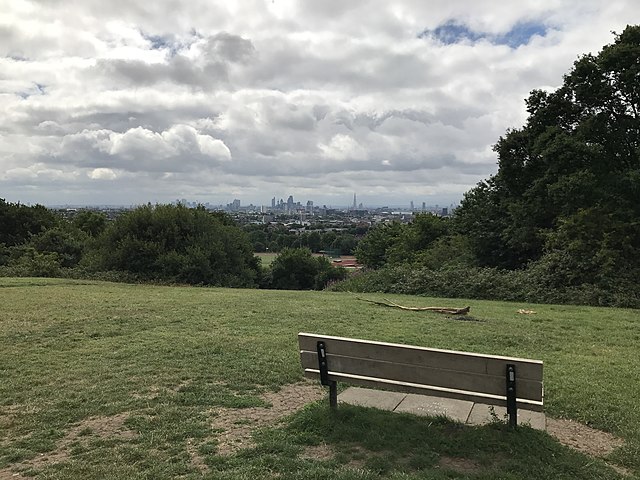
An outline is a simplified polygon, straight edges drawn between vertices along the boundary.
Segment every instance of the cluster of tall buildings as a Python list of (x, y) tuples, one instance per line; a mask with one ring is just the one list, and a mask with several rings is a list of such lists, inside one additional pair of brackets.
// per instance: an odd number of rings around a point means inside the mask
[[(253, 204), (247, 205), (241, 205), (241, 199), (234, 199), (230, 204), (215, 206), (208, 203), (204, 204), (206, 208), (213, 209), (222, 209), (231, 212), (257, 211), (263, 213), (286, 214), (308, 214), (321, 213), (328, 210), (334, 211), (337, 207), (315, 206), (313, 200), (308, 200), (305, 204), (299, 201), (295, 201), (293, 195), (289, 195), (286, 201), (282, 198), (272, 197), (270, 206), (266, 205), (254, 206)], [(409, 203), (409, 208), (393, 207), (390, 210), (397, 210), (405, 212), (432, 212), (440, 215), (447, 216), (454, 208), (453, 204), (451, 208), (435, 206), (427, 206), (426, 202), (422, 202), (420, 206), (416, 206), (413, 200)], [(371, 208), (363, 206), (363, 203), (358, 203), (356, 193), (354, 193), (352, 203), (345, 207), (339, 207), (338, 210), (345, 211), (360, 211), (371, 210)], [(196, 206), (196, 202), (190, 202), (184, 199), (174, 201), (188, 206)], [(372, 210), (388, 210), (390, 207), (379, 207)]]
[(306, 206), (304, 206), (299, 202), (295, 202), (293, 197), (291, 194), (285, 202), (282, 198), (276, 202), (276, 197), (273, 197), (271, 201), (271, 209), (275, 212), (292, 213), (297, 212), (303, 209), (308, 212), (312, 212), (313, 210), (314, 204), (312, 200), (307, 201)]

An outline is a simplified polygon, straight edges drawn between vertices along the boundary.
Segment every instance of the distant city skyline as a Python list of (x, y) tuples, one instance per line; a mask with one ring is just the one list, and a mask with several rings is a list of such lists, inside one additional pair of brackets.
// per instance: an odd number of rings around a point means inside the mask
[[(313, 207), (344, 208), (365, 208), (396, 207), (405, 209), (422, 210), (437, 206), (444, 207), (455, 206), (459, 204), (459, 200), (434, 202), (409, 200), (405, 202), (392, 203), (388, 202), (363, 202), (355, 192), (350, 203), (346, 197), (343, 202), (329, 203), (310, 198), (299, 198), (292, 194), (280, 197), (274, 196), (266, 201), (251, 201), (236, 197), (226, 201), (214, 202), (203, 199), (180, 197), (165, 201), (152, 201), (128, 203), (107, 202), (101, 203), (52, 203), (43, 205), (50, 207), (81, 207), (102, 206), (125, 207), (149, 204), (184, 203), (190, 205), (200, 204), (204, 205), (226, 207), (234, 204), (238, 207), (246, 207), (252, 205), (258, 207), (276, 207), (282, 200), (286, 205), (290, 199), (292, 204), (298, 204), (302, 207), (309, 205)], [(28, 204), (35, 204), (32, 202), (24, 202), (20, 200), (6, 200)]]

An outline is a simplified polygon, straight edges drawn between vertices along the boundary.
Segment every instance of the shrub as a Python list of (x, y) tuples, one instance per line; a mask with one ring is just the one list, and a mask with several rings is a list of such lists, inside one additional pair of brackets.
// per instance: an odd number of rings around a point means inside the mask
[(39, 252), (31, 247), (22, 246), (24, 247), (14, 247), (11, 252), (12, 256), (7, 265), (2, 267), (0, 273), (4, 276), (39, 277), (60, 277), (62, 272), (61, 261), (59, 254), (54, 252)]
[(543, 274), (545, 270), (534, 264), (523, 270), (507, 270), (473, 267), (461, 269), (453, 268), (436, 270), (408, 265), (389, 267), (362, 273), (332, 285), (329, 289), (336, 291), (398, 293), (439, 297), (517, 301), (540, 303), (557, 303), (640, 308), (640, 288), (637, 283), (611, 284), (607, 286), (590, 284), (566, 287), (555, 285), (551, 279)]
[(129, 273), (142, 280), (238, 287), (254, 287), (259, 274), (258, 260), (254, 257), (251, 245), (246, 234), (235, 225), (230, 217), (217, 213), (209, 213), (203, 208), (190, 209), (180, 205), (147, 205), (122, 215), (108, 225), (95, 242), (95, 248), (81, 265), (91, 271), (120, 271)]
[(346, 278), (346, 270), (340, 267), (336, 269), (325, 257), (314, 257), (308, 248), (285, 248), (272, 263), (268, 274), (264, 277), (270, 280), (263, 285), (268, 288), (298, 290), (323, 289), (328, 282)]

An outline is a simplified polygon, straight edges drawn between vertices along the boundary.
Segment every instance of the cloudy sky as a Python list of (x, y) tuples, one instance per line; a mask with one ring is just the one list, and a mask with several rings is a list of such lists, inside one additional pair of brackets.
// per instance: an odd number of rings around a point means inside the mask
[(109, 0), (0, 0), (0, 198), (26, 203), (61, 204), (125, 204), (168, 202), (178, 198), (217, 204), (239, 199), (244, 204), (269, 204), (273, 196), (330, 205), (349, 205), (355, 192), (365, 205), (447, 204), (461, 199), (462, 193), (497, 170), (492, 146), (507, 128), (521, 126), (526, 118), (524, 99), (532, 88), (555, 89), (580, 53), (597, 52), (629, 23), (639, 23), (640, 3), (635, 0), (523, 0), (503, 3), (490, 0), (225, 0), (155, 1)]

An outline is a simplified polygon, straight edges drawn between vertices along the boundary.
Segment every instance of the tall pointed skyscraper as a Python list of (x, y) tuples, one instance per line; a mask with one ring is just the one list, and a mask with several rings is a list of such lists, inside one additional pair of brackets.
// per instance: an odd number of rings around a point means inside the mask
[(356, 210), (357, 206), (356, 199), (356, 194), (355, 192), (353, 198), (353, 202), (352, 209), (355, 210)]

